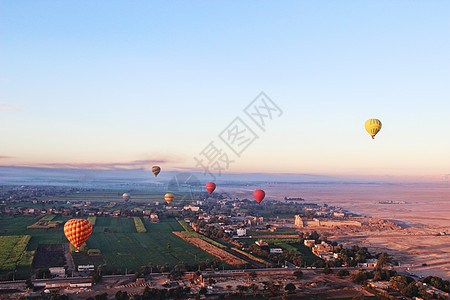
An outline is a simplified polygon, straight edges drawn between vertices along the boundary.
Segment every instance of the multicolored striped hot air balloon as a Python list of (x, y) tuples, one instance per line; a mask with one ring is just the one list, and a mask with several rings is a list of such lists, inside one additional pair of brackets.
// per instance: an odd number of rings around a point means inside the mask
[(152, 169), (153, 174), (154, 172), (155, 177), (160, 173), (161, 169), (159, 166), (153, 166)]
[(210, 194), (212, 194), (216, 187), (216, 184), (212, 182), (208, 182), (206, 185), (206, 188)]
[(168, 205), (170, 205), (170, 204), (174, 199), (174, 195), (170, 193), (166, 193), (168, 194), (165, 194), (164, 198)]
[(131, 196), (129, 193), (124, 193), (122, 196), (122, 198), (126, 201), (124, 202), (128, 202), (130, 200)]
[(371, 135), (372, 139), (374, 139), (374, 137), (380, 130), (382, 126), (381, 121), (377, 119), (370, 119), (365, 122), (365, 128), (367, 132)]
[(92, 224), (88, 220), (82, 219), (71, 219), (65, 223), (64, 227), (64, 231), (65, 235), (71, 244), (78, 250), (84, 242), (88, 239), (92, 232)]

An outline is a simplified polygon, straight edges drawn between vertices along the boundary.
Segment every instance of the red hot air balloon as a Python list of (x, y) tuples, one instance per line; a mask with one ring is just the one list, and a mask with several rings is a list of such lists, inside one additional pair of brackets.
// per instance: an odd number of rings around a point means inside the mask
[(255, 199), (259, 203), (263, 200), (265, 196), (265, 192), (264, 191), (259, 189), (260, 190), (255, 190), (253, 194)]
[(216, 188), (216, 184), (212, 182), (208, 182), (206, 185), (206, 188), (211, 195), (212, 193), (215, 189)]

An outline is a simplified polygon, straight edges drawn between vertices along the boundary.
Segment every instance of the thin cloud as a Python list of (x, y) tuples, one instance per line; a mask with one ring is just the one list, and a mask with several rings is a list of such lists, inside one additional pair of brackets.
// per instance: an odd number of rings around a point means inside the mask
[(145, 160), (136, 160), (128, 162), (120, 162), (98, 163), (48, 163), (32, 164), (22, 165), (20, 166), (29, 167), (56, 168), (79, 169), (88, 169), (111, 170), (124, 170), (141, 169), (150, 170), (154, 165), (161, 164), (174, 163), (174, 160), (162, 159), (147, 159)]
[(19, 110), (20, 106), (19, 104), (9, 103), (4, 102), (0, 102), (0, 112), (14, 112)]
[(0, 156), (0, 159), (10, 159), (14, 157), (6, 156)]

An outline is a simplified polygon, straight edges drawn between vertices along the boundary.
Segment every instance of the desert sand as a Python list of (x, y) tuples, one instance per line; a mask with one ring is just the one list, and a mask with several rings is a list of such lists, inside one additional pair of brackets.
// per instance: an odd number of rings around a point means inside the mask
[[(390, 220), (402, 226), (401, 230), (380, 232), (376, 231), (344, 234), (339, 234), (333, 237), (345, 244), (356, 244), (368, 247), (371, 251), (378, 252), (385, 251), (392, 255), (404, 265), (410, 268), (410, 272), (422, 276), (435, 275), (450, 280), (450, 188), (448, 183), (422, 183), (418, 184), (404, 183), (353, 184), (345, 183), (295, 184), (285, 183), (281, 184), (271, 183), (257, 186), (266, 190), (266, 199), (281, 200), (285, 197), (303, 197), (307, 202), (318, 203), (325, 203), (343, 208), (348, 211), (367, 216)], [(242, 186), (233, 189), (232, 194), (241, 197), (252, 198), (253, 186)], [(379, 204), (382, 201), (404, 202), (404, 204)], [(436, 236), (441, 232), (446, 232), (447, 236)]]

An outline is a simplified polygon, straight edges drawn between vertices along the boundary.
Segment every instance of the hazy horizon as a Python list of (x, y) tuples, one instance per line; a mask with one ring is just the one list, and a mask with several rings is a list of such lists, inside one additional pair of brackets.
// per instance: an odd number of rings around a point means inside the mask
[[(290, 1), (282, 2), (259, 1), (231, 2), (176, 2), (136, 1), (125, 5), (120, 2), (35, 2), (5, 1), (0, 12), (1, 69), (0, 74), (0, 166), (97, 168), (149, 168), (156, 163), (166, 171), (204, 169), (196, 159), (212, 142), (219, 151), (226, 173), (284, 173), (325, 174), (344, 176), (432, 176), (450, 173), (450, 140), (448, 136), (450, 45), (443, 37), (450, 36), (449, 2), (356, 2), (336, 3), (327, 1), (305, 2)], [(364, 129), (365, 120), (379, 118), (383, 125), (374, 141)], [(229, 138), (235, 129), (246, 129), (247, 135)], [(253, 102), (262, 90), (266, 95), (265, 102)]]

